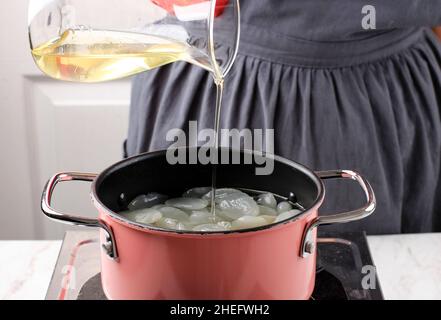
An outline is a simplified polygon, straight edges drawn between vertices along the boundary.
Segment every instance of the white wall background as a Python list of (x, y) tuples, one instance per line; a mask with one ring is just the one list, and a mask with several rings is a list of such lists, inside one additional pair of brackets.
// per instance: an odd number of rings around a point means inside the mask
[[(28, 0), (0, 1), (0, 239), (61, 239), (67, 227), (46, 219), (40, 211), (40, 198), (42, 189), (47, 179), (56, 172), (65, 171), (99, 172), (122, 157), (122, 144), (127, 131), (130, 84), (129, 79), (102, 84), (75, 84), (56, 81), (47, 78), (35, 67), (30, 52), (28, 40), (27, 23)], [(76, 214), (90, 216), (96, 215), (90, 201), (88, 184), (62, 185), (55, 195), (55, 206)]]

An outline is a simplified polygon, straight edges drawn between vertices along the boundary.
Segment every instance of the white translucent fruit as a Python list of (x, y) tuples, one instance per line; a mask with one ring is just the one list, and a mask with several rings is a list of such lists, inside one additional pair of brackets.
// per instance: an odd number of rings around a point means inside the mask
[(168, 197), (158, 193), (153, 192), (145, 195), (142, 195), (138, 196), (130, 202), (128, 206), (128, 210), (136, 210), (146, 208), (151, 208), (152, 206), (160, 204), (164, 202)]
[(194, 224), (195, 225), (214, 223), (217, 217), (212, 215), (211, 212), (205, 209), (205, 210), (196, 211), (192, 211), (192, 212), (189, 218), (190, 223)]
[(265, 193), (263, 194), (259, 194), (261, 195), (257, 196), (257, 202), (259, 205), (271, 208), (276, 209), (277, 205), (277, 201), (273, 194), (269, 193)]
[[(125, 217), (135, 222), (171, 230), (205, 232), (219, 232), (255, 228), (287, 220), (296, 216), (302, 212), (286, 200), (278, 203), (274, 195), (270, 193), (260, 194), (254, 198), (237, 189), (223, 188), (216, 190), (215, 203), (211, 204), (211, 187), (192, 188), (185, 192), (181, 198), (169, 199), (165, 196), (157, 193), (151, 193), (137, 197), (129, 204), (129, 211), (120, 213)], [(212, 204), (216, 209), (214, 216), (211, 211)]]
[(177, 219), (169, 218), (162, 217), (156, 224), (156, 226), (166, 229), (173, 229), (177, 230), (177, 226), (179, 223), (179, 222)]
[[(243, 194), (247, 195), (245, 193), (239, 190), (230, 188), (218, 188), (220, 189), (216, 189), (215, 196), (215, 202), (217, 203), (219, 202), (226, 197), (232, 194)], [(212, 192), (210, 188), (210, 191), (201, 197), (204, 199), (210, 201), (211, 201), (211, 196)]]
[(173, 198), (175, 199), (166, 200), (165, 205), (181, 209), (188, 210), (199, 210), (203, 209), (207, 207), (209, 203), (207, 200), (194, 198)]
[(292, 209), (292, 210), (284, 212), (278, 215), (275, 221), (276, 222), (284, 221), (285, 220), (293, 217), (301, 213), (303, 211), (296, 209)]
[(159, 207), (157, 210), (161, 212), (162, 216), (165, 218), (169, 218), (177, 220), (179, 222), (184, 222), (188, 220), (189, 219), (189, 215), (180, 209), (168, 206), (162, 206), (164, 207)]
[(180, 222), (179, 221), (176, 225), (175, 229), (181, 231), (191, 231), (193, 227), (191, 224)]
[(211, 188), (209, 187), (200, 187), (196, 188), (193, 188), (189, 190), (186, 191), (182, 196), (182, 197), (187, 198), (200, 198), (204, 195), (211, 191)]
[(277, 206), (277, 211), (279, 214), (284, 212), (289, 211), (293, 208), (290, 202), (286, 201), (281, 201)]
[(129, 219), (138, 223), (147, 224), (153, 224), (160, 220), (162, 216), (161, 212), (157, 210), (149, 208), (145, 208), (147, 209), (144, 209), (129, 211), (122, 213), (123, 216)]
[(267, 220), (265, 220), (265, 218), (258, 216), (243, 216), (232, 222), (232, 229), (236, 230), (241, 229), (245, 229), (258, 227), (263, 226), (268, 224)]
[(225, 221), (221, 221), (216, 224), (222, 227), (226, 230), (230, 230), (232, 227), (232, 223), (230, 222)]
[(258, 217), (265, 219), (267, 223), (267, 224), (271, 224), (275, 222), (276, 218), (276, 216), (268, 215), (261, 215)]
[(228, 231), (230, 228), (231, 227), (227, 224), (220, 223), (216, 224), (204, 224), (196, 226), (193, 229), (193, 231), (205, 232)]
[[(257, 204), (252, 197), (238, 190), (225, 188), (216, 190), (215, 203), (216, 201), (216, 209), (220, 216), (233, 220), (235, 220), (245, 215), (256, 216), (259, 214), (259, 208)], [(205, 199), (211, 199), (211, 191), (202, 197)]]
[(259, 205), (259, 214), (262, 215), (277, 216), (278, 213), (277, 212), (275, 209), (265, 206)]

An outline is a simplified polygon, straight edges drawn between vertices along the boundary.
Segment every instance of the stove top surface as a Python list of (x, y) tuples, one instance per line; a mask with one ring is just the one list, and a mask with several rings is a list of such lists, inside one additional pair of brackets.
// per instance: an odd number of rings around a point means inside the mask
[[(311, 299), (318, 300), (377, 300), (384, 299), (375, 273), (370, 279), (374, 279), (375, 283), (367, 282), (370, 288), (363, 288), (364, 279), (367, 275), (366, 270), (375, 270), (364, 233), (346, 233), (344, 234), (321, 234), (318, 243), (318, 256), (315, 289)], [(70, 231), (66, 233), (46, 297), (49, 300), (101, 300), (106, 299), (102, 289), (100, 275), (99, 240), (97, 231)]]

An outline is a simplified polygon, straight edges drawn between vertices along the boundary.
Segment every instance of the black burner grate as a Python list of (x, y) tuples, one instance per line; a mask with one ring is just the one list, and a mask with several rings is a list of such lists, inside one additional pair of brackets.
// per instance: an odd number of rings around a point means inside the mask
[[(341, 282), (334, 276), (330, 273), (324, 270), (322, 270), (317, 273), (316, 278), (315, 290), (310, 300), (346, 300), (348, 299), (343, 286)], [(103, 291), (101, 283), (101, 278), (99, 273), (86, 282), (81, 289), (77, 299), (80, 300), (105, 300), (107, 299)]]

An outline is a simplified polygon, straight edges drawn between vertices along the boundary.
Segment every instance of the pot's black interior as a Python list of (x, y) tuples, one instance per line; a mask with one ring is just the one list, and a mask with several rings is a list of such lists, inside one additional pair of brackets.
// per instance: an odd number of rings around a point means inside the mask
[[(211, 186), (212, 170), (212, 165), (192, 164), (180, 164), (172, 165), (167, 162), (166, 151), (160, 151), (140, 155), (123, 161), (105, 170), (97, 179), (94, 192), (100, 202), (115, 213), (126, 209), (127, 204), (138, 195), (150, 192), (158, 192), (166, 195), (179, 197), (185, 191), (194, 187)], [(312, 206), (320, 196), (323, 189), (319, 179), (303, 166), (275, 156), (273, 173), (269, 175), (256, 175), (256, 167), (264, 167), (256, 163), (262, 163), (262, 156), (255, 155), (260, 162), (253, 161), (249, 164), (217, 164), (217, 187), (227, 187), (268, 191), (283, 197), (288, 197), (291, 192), (295, 194), (299, 203), (306, 209)], [(225, 149), (221, 152), (227, 152), (231, 155), (231, 150)], [(187, 155), (192, 149), (186, 149)], [(242, 157), (244, 152), (240, 151)]]

